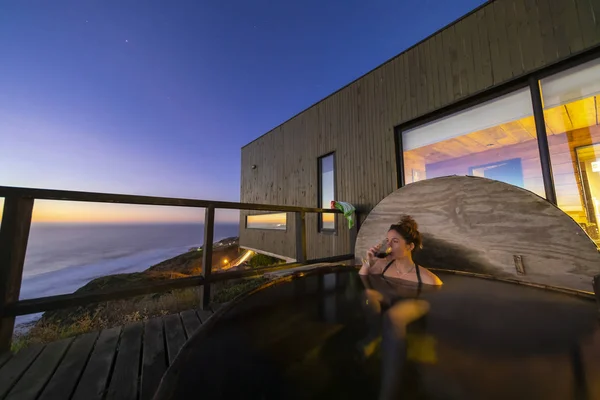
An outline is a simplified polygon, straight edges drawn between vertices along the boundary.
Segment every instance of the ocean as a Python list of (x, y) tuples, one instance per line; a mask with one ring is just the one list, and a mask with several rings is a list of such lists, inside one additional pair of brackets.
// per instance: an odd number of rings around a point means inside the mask
[[(71, 293), (95, 278), (112, 274), (138, 272), (167, 259), (186, 252), (190, 247), (201, 246), (203, 242), (204, 225), (200, 224), (140, 224), (136, 225), (74, 224), (34, 224), (31, 228), (26, 255), (20, 299), (25, 299)], [(214, 232), (214, 242), (227, 237), (239, 236), (239, 224), (216, 224)], [(41, 313), (17, 317), (16, 329), (39, 318)]]

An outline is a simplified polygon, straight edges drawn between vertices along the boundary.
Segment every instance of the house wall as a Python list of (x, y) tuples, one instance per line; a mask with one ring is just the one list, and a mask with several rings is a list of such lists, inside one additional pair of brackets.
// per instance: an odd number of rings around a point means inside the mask
[[(488, 3), (282, 124), (249, 144), (242, 149), (241, 186), (241, 201), (246, 202), (316, 207), (318, 192), (317, 158), (331, 152), (336, 152), (336, 198), (356, 205), (365, 215), (380, 201), (397, 188), (394, 127), (521, 77), (600, 45), (600, 0), (496, 0)], [(293, 214), (288, 217), (287, 232), (250, 230), (245, 229), (245, 213), (241, 213), (240, 245), (295, 257), (295, 232)], [(307, 246), (309, 259), (349, 253), (350, 249), (349, 232), (344, 218), (338, 218), (336, 236), (317, 232), (317, 215), (307, 215)]]

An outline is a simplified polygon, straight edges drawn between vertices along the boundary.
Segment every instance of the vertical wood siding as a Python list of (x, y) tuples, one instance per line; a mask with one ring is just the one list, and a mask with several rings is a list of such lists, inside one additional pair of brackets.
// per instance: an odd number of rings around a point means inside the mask
[[(396, 188), (396, 164), (394, 144), (394, 127), (509, 81), (553, 64), (600, 44), (600, 0), (495, 0), (432, 36), (242, 148), (241, 201), (274, 204), (316, 207), (318, 192), (317, 158), (331, 152), (336, 152), (336, 198), (354, 204), (366, 213)], [(251, 230), (244, 229), (246, 213), (241, 212), (241, 245), (291, 257), (295, 256), (294, 223), (293, 213), (288, 216), (287, 232)], [(338, 218), (336, 235), (318, 234), (317, 229), (317, 216), (308, 214), (306, 218), (308, 257), (313, 258), (347, 253), (350, 249), (348, 226), (343, 218)]]

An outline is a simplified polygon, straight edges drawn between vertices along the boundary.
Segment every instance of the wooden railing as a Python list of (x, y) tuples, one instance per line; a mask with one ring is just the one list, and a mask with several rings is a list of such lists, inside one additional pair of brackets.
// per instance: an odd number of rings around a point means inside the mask
[[(260, 276), (265, 273), (301, 265), (323, 262), (339, 262), (354, 259), (354, 255), (349, 254), (314, 260), (307, 260), (305, 215), (309, 213), (340, 213), (340, 210), (289, 206), (243, 203), (189, 199), (113, 194), (8, 187), (0, 186), (0, 197), (5, 198), (3, 215), (0, 230), (0, 353), (9, 350), (16, 316), (75, 306), (82, 306), (104, 301), (123, 299), (145, 294), (157, 293), (195, 286), (203, 286), (201, 307), (208, 305), (211, 297), (210, 284), (215, 282), (252, 276)], [(204, 231), (204, 243), (202, 257), (202, 275), (133, 285), (126, 288), (100, 290), (87, 293), (74, 293), (23, 300), (19, 300), (24, 263), (35, 200), (48, 200), (145, 205), (205, 208)], [(247, 271), (224, 272), (212, 275), (212, 250), (216, 209), (229, 209), (296, 213), (296, 258), (297, 262), (268, 267), (262, 267)], [(356, 236), (356, 226), (350, 234), (350, 249), (352, 254)]]

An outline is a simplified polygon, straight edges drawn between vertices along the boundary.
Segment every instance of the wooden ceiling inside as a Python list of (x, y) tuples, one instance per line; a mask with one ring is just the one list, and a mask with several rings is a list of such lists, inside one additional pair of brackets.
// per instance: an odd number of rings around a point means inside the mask
[[(409, 151), (405, 154), (408, 158), (417, 157), (426, 160), (427, 164), (465, 156), (471, 154), (526, 142), (536, 138), (534, 118), (532, 116), (515, 121), (472, 133), (464, 136), (426, 146)], [(544, 111), (547, 135), (557, 135), (566, 132), (599, 124), (600, 118), (600, 101), (599, 96), (594, 96)]]

